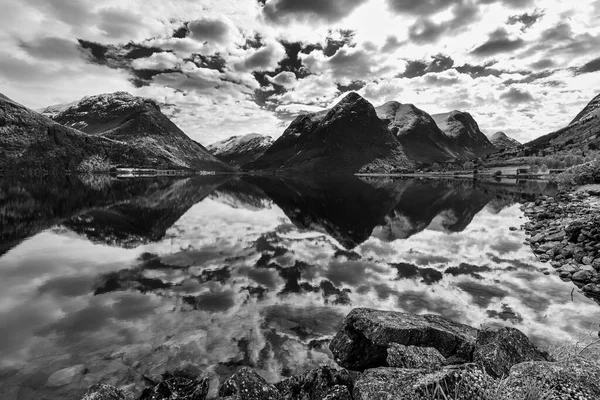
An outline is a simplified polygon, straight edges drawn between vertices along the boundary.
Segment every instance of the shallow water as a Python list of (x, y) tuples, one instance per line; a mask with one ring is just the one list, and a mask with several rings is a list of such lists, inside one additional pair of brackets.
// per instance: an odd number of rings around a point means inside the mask
[[(274, 178), (213, 176), (184, 179), (122, 179), (95, 177), (29, 181), (5, 180), (0, 182), (0, 399), (78, 399), (91, 384), (102, 382), (118, 385), (137, 393), (166, 373), (206, 374), (212, 377), (212, 395), (221, 380), (242, 365), (253, 366), (270, 382), (332, 361), (326, 344), (352, 307), (370, 307), (416, 313), (436, 313), (469, 325), (507, 325), (519, 328), (542, 346), (597, 330), (600, 308), (553, 274), (545, 275), (548, 266), (537, 261), (518, 228), (524, 221), (518, 204), (554, 190), (542, 182), (510, 183), (362, 178)], [(75, 366), (71, 372), (55, 372)]]

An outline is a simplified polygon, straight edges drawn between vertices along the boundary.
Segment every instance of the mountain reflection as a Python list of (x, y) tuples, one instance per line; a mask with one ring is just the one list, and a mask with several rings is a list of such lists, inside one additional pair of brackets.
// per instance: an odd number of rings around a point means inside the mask
[[(138, 395), (145, 386), (167, 373), (180, 372), (210, 375), (213, 388), (240, 365), (254, 366), (271, 381), (307, 370), (321, 363), (332, 363), (327, 343), (352, 307), (371, 307), (417, 313), (436, 313), (470, 325), (507, 324), (517, 327), (541, 343), (573, 335), (597, 319), (597, 305), (577, 293), (570, 303), (571, 285), (543, 272), (545, 267), (524, 244), (525, 232), (508, 230), (520, 226), (522, 214), (517, 203), (531, 200), (541, 193), (555, 189), (540, 182), (509, 185), (493, 182), (388, 179), (357, 177), (319, 177), (212, 176), (175, 179), (68, 178), (59, 182), (2, 182), (2, 236), (5, 252), (0, 258), (0, 353), (0, 393), (20, 393), (16, 398), (79, 399), (87, 386), (100, 381), (125, 386)], [(76, 364), (85, 364), (90, 371), (74, 383), (58, 388), (44, 386), (50, 374)]]

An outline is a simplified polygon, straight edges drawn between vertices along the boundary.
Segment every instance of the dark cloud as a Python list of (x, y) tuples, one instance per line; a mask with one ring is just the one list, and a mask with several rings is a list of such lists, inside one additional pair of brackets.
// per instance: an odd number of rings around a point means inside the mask
[(83, 50), (87, 56), (87, 60), (92, 63), (105, 66), (112, 69), (122, 69), (129, 72), (131, 76), (129, 80), (137, 87), (148, 86), (156, 75), (179, 72), (179, 69), (156, 70), (154, 69), (136, 69), (132, 68), (132, 62), (135, 60), (149, 57), (154, 54), (166, 52), (162, 49), (157, 47), (149, 47), (133, 43), (129, 43), (125, 45), (104, 45), (99, 43), (78, 39), (79, 44), (79, 48)]
[(470, 23), (476, 20), (479, 14), (479, 9), (476, 5), (469, 3), (457, 2), (452, 9), (452, 19), (443, 22), (437, 23), (426, 17), (420, 17), (409, 29), (409, 37), (411, 41), (418, 43), (427, 43), (436, 42), (442, 35), (466, 29)]
[(487, 285), (475, 282), (462, 282), (457, 284), (457, 287), (469, 294), (473, 297), (474, 303), (483, 308), (488, 308), (488, 307), (493, 299), (506, 297), (509, 293), (507, 291), (498, 287), (494, 285)]
[(277, 23), (285, 23), (291, 19), (306, 21), (311, 20), (318, 20), (328, 22), (336, 22), (347, 16), (359, 6), (367, 1), (365, 0), (305, 0), (301, 1), (293, 0), (266, 0), (263, 5), (263, 13), (268, 20)]
[(546, 58), (539, 60), (529, 65), (533, 68), (536, 69), (543, 69), (550, 68), (554, 66), (555, 66), (555, 62), (553, 60)]
[(406, 68), (404, 72), (401, 76), (407, 78), (412, 78), (419, 77), (425, 75), (428, 64), (423, 61), (416, 60), (414, 61), (408, 61)]
[(172, 36), (174, 38), (182, 39), (183, 38), (187, 37), (189, 31), (187, 27), (187, 23), (184, 24), (184, 25), (173, 31)]
[(32, 41), (20, 43), (20, 47), (26, 52), (33, 57), (50, 60), (72, 60), (84, 58), (86, 56), (86, 52), (79, 46), (77, 42), (57, 37), (46, 37)]
[[(512, 86), (509, 90), (500, 95), (500, 98), (511, 104), (516, 104), (525, 102), (529, 102), (534, 100), (533, 96), (527, 91), (523, 89), (520, 89)], [(502, 254), (509, 252), (514, 251), (520, 247), (520, 244), (509, 242), (499, 245), (492, 247), (498, 251)]]
[(263, 40), (263, 37), (258, 33), (254, 33), (254, 35), (252, 36), (246, 37), (246, 42), (244, 46), (241, 48), (246, 49), (252, 48), (257, 49), (258, 49), (264, 46), (265, 44)]
[(432, 61), (427, 68), (427, 72), (442, 72), (452, 68), (454, 64), (454, 60), (449, 56), (447, 56), (442, 54), (438, 54), (432, 57)]
[(187, 27), (191, 35), (191, 37), (199, 41), (204, 41), (222, 43), (227, 43), (230, 31), (230, 26), (223, 21), (218, 19), (204, 18), (205, 19), (200, 19), (189, 22)]
[(581, 74), (593, 72), (598, 71), (600, 71), (600, 57), (597, 58), (589, 62), (578, 68), (577, 69), (577, 74)]
[(503, 82), (503, 84), (509, 86), (513, 84), (526, 84), (531, 83), (540, 79), (546, 78), (553, 75), (554, 71), (547, 70), (549, 71), (543, 71), (536, 73), (531, 73), (523, 78), (519, 79), (509, 79)]
[(545, 15), (541, 10), (537, 10), (531, 13), (525, 13), (523, 14), (510, 16), (507, 21), (508, 25), (522, 24), (521, 31), (525, 31), (532, 27), (536, 23)]
[(505, 321), (509, 321), (513, 323), (519, 323), (523, 322), (523, 317), (519, 314), (514, 311), (511, 307), (506, 304), (502, 304), (502, 308), (500, 311), (492, 310), (487, 310), (486, 313), (489, 318), (495, 319), (499, 319)]
[(210, 55), (194, 54), (187, 58), (184, 58), (183, 61), (189, 61), (194, 63), (197, 67), (202, 68), (206, 68), (220, 71), (221, 72), (225, 72), (227, 63), (225, 59), (218, 53), (214, 55)]
[(508, 36), (508, 32), (503, 28), (499, 28), (496, 32), (491, 33), (487, 41), (470, 52), (473, 54), (479, 56), (488, 56), (517, 50), (525, 45), (525, 41), (520, 38), (512, 39)]
[(388, 5), (391, 10), (397, 13), (404, 14), (411, 14), (420, 16), (434, 14), (444, 10), (458, 3), (462, 3), (462, 0), (391, 0), (387, 0)]
[(442, 72), (452, 68), (454, 65), (454, 60), (449, 56), (438, 54), (431, 57), (432, 61), (429, 62), (421, 60), (412, 60), (408, 61), (405, 71), (399, 76), (411, 79), (410, 78), (420, 77), (431, 72)]
[(401, 47), (402, 47), (403, 43), (399, 41), (397, 37), (392, 35), (387, 37), (386, 40), (385, 44), (381, 47), (381, 52), (386, 53), (394, 52), (396, 50)]
[(357, 91), (363, 88), (367, 83), (367, 82), (360, 80), (355, 80), (346, 85), (338, 84), (337, 83), (337, 87), (340, 92), (343, 93), (351, 91)]
[(432, 268), (420, 268), (412, 264), (408, 263), (393, 263), (389, 265), (397, 271), (398, 279), (411, 279), (422, 278), (422, 282), (426, 283), (428, 285), (439, 282), (443, 278), (443, 274), (436, 269)]
[(494, 76), (497, 77), (504, 73), (508, 72), (507, 71), (494, 68), (490, 68), (497, 63), (494, 61), (490, 61), (480, 65), (465, 64), (462, 66), (454, 68), (460, 73), (469, 74), (473, 78), (478, 78), (490, 76)]
[(339, 30), (340, 39), (335, 39), (331, 36), (326, 37), (326, 46), (323, 50), (323, 54), (328, 57), (332, 56), (341, 48), (346, 45), (349, 47), (354, 47), (354, 37), (356, 32), (353, 30)]

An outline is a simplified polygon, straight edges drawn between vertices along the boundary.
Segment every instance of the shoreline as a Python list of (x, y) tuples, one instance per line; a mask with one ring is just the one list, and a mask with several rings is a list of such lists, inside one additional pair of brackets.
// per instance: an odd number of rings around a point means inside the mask
[(571, 281), (588, 297), (600, 304), (600, 185), (590, 185), (560, 190), (555, 196), (542, 196), (534, 202), (523, 205), (522, 209), (529, 221), (523, 225), (528, 237), (527, 241), (540, 261), (549, 262), (564, 281)]

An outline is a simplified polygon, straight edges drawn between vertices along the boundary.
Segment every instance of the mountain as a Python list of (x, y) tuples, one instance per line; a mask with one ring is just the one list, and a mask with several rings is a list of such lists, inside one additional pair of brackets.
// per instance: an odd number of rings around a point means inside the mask
[(0, 94), (0, 171), (11, 173), (22, 173), (26, 171), (61, 173), (67, 171), (87, 171), (120, 164), (131, 165), (146, 165), (147, 157), (143, 151), (135, 146), (102, 136), (91, 136), (74, 129), (62, 125)]
[(356, 93), (350, 93), (331, 109), (299, 116), (290, 125), (265, 153), (255, 161), (246, 165), (248, 169), (328, 173), (387, 172), (411, 167), (412, 163), (406, 156), (400, 143), (378, 116), (374, 107), (366, 100)]
[(436, 123), (430, 115), (411, 104), (402, 104), (396, 101), (390, 101), (376, 108), (377, 116), (386, 123), (391, 133), (395, 135), (401, 143), (408, 158), (416, 162), (430, 163), (437, 162), (444, 162), (453, 159), (460, 158), (464, 158), (460, 147), (455, 145), (445, 133), (440, 130)]
[(576, 149), (578, 150), (585, 149), (585, 144), (590, 149), (600, 149), (600, 95), (598, 95), (576, 116), (568, 126), (559, 130), (538, 138), (524, 145), (534, 151), (549, 151), (555, 153), (559, 151)]
[(269, 136), (253, 133), (242, 136), (233, 136), (227, 139), (212, 144), (207, 146), (207, 150), (222, 161), (234, 166), (242, 166), (259, 158), (272, 145), (273, 139)]
[(456, 111), (457, 110), (447, 113), (431, 115), (437, 125), (445, 134), (451, 138), (452, 142), (463, 149), (464, 154), (470, 158), (480, 157), (495, 152), (496, 149), (486, 136), (481, 132), (477, 123), (469, 113)]
[(508, 136), (503, 132), (495, 132), (489, 139), (496, 149), (509, 149), (521, 146), (522, 144), (516, 140)]
[(191, 139), (161, 112), (159, 105), (153, 100), (134, 96), (125, 92), (115, 92), (117, 93), (88, 96), (75, 103), (49, 107), (43, 110), (44, 114), (61, 125), (81, 131), (91, 136), (104, 138), (134, 147), (145, 155), (145, 159), (140, 164), (128, 165), (161, 168), (231, 171), (231, 167), (216, 158), (201, 145)]

